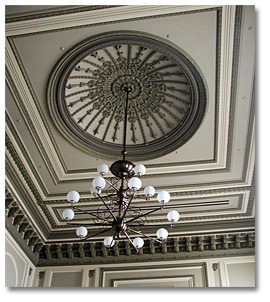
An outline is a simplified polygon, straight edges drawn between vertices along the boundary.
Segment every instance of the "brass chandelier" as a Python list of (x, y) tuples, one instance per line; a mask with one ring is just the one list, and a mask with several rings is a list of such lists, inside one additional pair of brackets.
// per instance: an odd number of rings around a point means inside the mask
[[(105, 164), (99, 165), (97, 170), (101, 176), (94, 178), (92, 185), (91, 193), (96, 197), (100, 199), (104, 206), (94, 211), (83, 210), (76, 206), (77, 202), (81, 199), (78, 191), (70, 191), (67, 195), (67, 199), (71, 204), (71, 208), (65, 209), (62, 214), (68, 225), (78, 226), (76, 233), (81, 240), (85, 241), (102, 234), (110, 231), (112, 236), (104, 238), (104, 245), (109, 249), (114, 246), (116, 240), (125, 236), (137, 251), (144, 245), (144, 240), (140, 237), (145, 237), (153, 240), (161, 244), (167, 239), (168, 235), (167, 229), (163, 228), (158, 229), (156, 233), (157, 238), (150, 237), (142, 233), (139, 228), (145, 224), (147, 215), (151, 214), (164, 208), (165, 204), (169, 202), (170, 198), (170, 194), (166, 191), (162, 191), (157, 194), (157, 200), (161, 205), (145, 213), (138, 207), (131, 205), (132, 201), (142, 185), (141, 176), (145, 174), (146, 170), (145, 166), (141, 164), (136, 165), (126, 159), (127, 152), (126, 147), (128, 109), (129, 94), (132, 92), (132, 86), (125, 82), (120, 88), (126, 94), (124, 122), (122, 159), (115, 162), (111, 165), (110, 170), (117, 180), (113, 182), (108, 181), (104, 176), (109, 172), (109, 167)], [(83, 213), (93, 217), (93, 223), (86, 223), (78, 224), (70, 222), (75, 217), (75, 213)], [(168, 212), (167, 217), (171, 225), (179, 220), (180, 216), (177, 211), (173, 210)], [(147, 200), (155, 195), (155, 188), (152, 186), (148, 186), (143, 190)], [(97, 226), (101, 228), (99, 232), (93, 235), (88, 235), (87, 226)], [(105, 187), (108, 183), (110, 191), (106, 197), (100, 195)], [(130, 233), (140, 235), (133, 240), (130, 237)], [(110, 204), (106, 203), (107, 198), (111, 199)]]

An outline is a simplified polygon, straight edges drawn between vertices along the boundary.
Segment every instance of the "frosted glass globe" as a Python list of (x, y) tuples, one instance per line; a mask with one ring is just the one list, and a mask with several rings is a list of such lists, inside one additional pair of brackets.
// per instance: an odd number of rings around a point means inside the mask
[(145, 166), (142, 164), (137, 164), (134, 169), (135, 174), (141, 175), (140, 176), (145, 174), (146, 170)]
[(173, 211), (168, 212), (167, 217), (170, 222), (177, 222), (179, 220), (180, 216), (180, 214), (175, 210), (171, 210)]
[(134, 239), (133, 242), (133, 243), (136, 248), (140, 248), (143, 247), (144, 243), (144, 240), (142, 238), (138, 237)]
[(97, 169), (98, 173), (102, 175), (106, 175), (109, 171), (109, 167), (105, 164), (100, 164)]
[(70, 191), (67, 195), (67, 199), (69, 202), (76, 203), (79, 201), (80, 197), (79, 193), (76, 191)]
[(162, 191), (158, 193), (157, 198), (158, 201), (163, 204), (168, 203), (170, 199), (170, 194), (166, 191)]
[(95, 196), (97, 196), (98, 192), (98, 190), (93, 187), (92, 187), (90, 191), (92, 195), (93, 194)]
[(135, 191), (140, 189), (142, 185), (142, 183), (140, 179), (136, 177), (132, 177), (128, 182), (128, 186), (131, 190)]
[(64, 219), (68, 221), (73, 219), (75, 214), (74, 215), (74, 211), (71, 209), (65, 209), (62, 213), (63, 219)]
[(168, 236), (168, 231), (166, 229), (162, 228), (160, 228), (156, 233), (157, 237), (161, 240), (165, 240)]
[(99, 176), (95, 178), (94, 179), (92, 183), (93, 187), (98, 190), (100, 190), (104, 188), (106, 184), (106, 182), (103, 177)]
[(112, 247), (113, 245), (114, 247), (115, 241), (113, 238), (114, 237), (106, 237), (104, 240), (104, 245), (108, 248)]
[(84, 227), (79, 227), (78, 229), (77, 227), (76, 233), (78, 237), (83, 238), (87, 236), (88, 230)]
[(155, 188), (152, 186), (147, 186), (146, 188), (145, 186), (144, 193), (146, 196), (146, 197), (150, 197), (154, 196), (155, 192)]

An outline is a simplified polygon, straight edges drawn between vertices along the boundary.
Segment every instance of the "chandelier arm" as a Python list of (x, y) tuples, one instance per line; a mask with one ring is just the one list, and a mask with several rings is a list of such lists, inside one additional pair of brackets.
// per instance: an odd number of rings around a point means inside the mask
[(104, 233), (112, 229), (112, 227), (111, 227), (109, 228), (108, 228), (97, 233), (93, 235), (89, 236), (86, 237), (81, 240), (84, 241), (85, 241), (100, 234)]
[(155, 241), (162, 244), (162, 241), (156, 239), (151, 237), (144, 234), (140, 231), (137, 231), (132, 229), (128, 227), (127, 229), (131, 231), (132, 232), (139, 234), (145, 237)]
[(78, 212), (83, 212), (83, 213), (91, 215), (97, 218), (105, 221), (111, 223), (111, 221), (98, 215), (91, 212), (90, 212), (83, 210), (80, 209), (76, 207), (73, 207), (73, 209), (80, 211)]
[(157, 208), (155, 209), (150, 211), (144, 214), (139, 215), (131, 219), (126, 222), (127, 223), (131, 222), (141, 217), (149, 215), (149, 214), (157, 211), (163, 209), (161, 208)]
[(104, 179), (107, 184), (109, 184), (109, 186), (110, 186), (117, 191), (119, 190), (110, 182), (105, 178)]
[(103, 199), (100, 195), (101, 194), (97, 194), (98, 196), (101, 200), (110, 213), (114, 220), (116, 220), (116, 218), (112, 211), (111, 210), (107, 205)]
[(121, 179), (117, 179), (117, 181), (116, 179), (114, 183), (111, 179), (111, 183), (115, 186), (117, 185), (120, 180)]
[(126, 214), (133, 199), (135, 193), (133, 193), (129, 202), (122, 217), (123, 220)]
[(136, 246), (135, 246), (130, 238), (126, 232), (125, 231), (123, 232), (133, 246), (136, 250), (138, 253), (138, 250)]
[(110, 197), (117, 196), (117, 193), (113, 194), (107, 194), (106, 198), (107, 197)]

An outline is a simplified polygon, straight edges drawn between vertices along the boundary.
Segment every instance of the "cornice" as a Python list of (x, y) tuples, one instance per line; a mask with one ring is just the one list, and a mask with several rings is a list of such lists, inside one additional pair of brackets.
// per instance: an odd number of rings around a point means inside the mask
[(69, 244), (45, 245), (40, 252), (40, 258), (38, 266), (51, 266), (72, 265), (116, 263), (148, 262), (152, 262), (156, 260), (174, 260), (195, 259), (213, 257), (223, 257), (237, 255), (255, 255), (255, 246), (254, 231), (245, 233), (216, 235), (189, 237), (176, 237), (168, 239), (162, 246), (156, 245), (155, 241), (150, 241), (146, 240), (144, 246), (140, 251), (138, 255), (128, 241), (121, 241), (116, 243), (113, 248), (109, 251), (104, 247), (102, 242), (95, 242), (80, 244)]
[(48, 237), (51, 230), (47, 223), (46, 224), (46, 219), (50, 220), (49, 214), (45, 214), (45, 220), (42, 214), (42, 208), (38, 208), (36, 205), (42, 203), (42, 199), (36, 189), (29, 191), (29, 187), (34, 187), (32, 181), (30, 177), (25, 177), (21, 181), (20, 173), (27, 173), (24, 166), (19, 165), (20, 171), (14, 169), (8, 157), (6, 157), (5, 169), (6, 175), (6, 182), (8, 187), (9, 185), (9, 190), (13, 192), (14, 198), (16, 198), (21, 207), (23, 207), (24, 211), (28, 213), (29, 219), (34, 219), (30, 222), (36, 226), (40, 233), (43, 239)]
[(6, 219), (5, 226), (8, 231), (33, 263), (36, 265), (39, 257), (38, 254), (39, 251), (43, 245), (43, 242), (40, 236), (35, 230), (31, 223), (28, 219), (22, 208), (18, 204), (18, 203), (9, 189), (6, 186), (5, 193), (5, 203)]

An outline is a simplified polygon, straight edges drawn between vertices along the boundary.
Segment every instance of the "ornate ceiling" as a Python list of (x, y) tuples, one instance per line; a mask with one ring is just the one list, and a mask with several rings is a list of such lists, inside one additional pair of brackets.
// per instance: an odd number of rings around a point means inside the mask
[[(26, 11), (7, 6), (6, 11), (6, 203), (7, 215), (6, 226), (36, 263), (46, 265), (52, 257), (55, 263), (64, 263), (63, 255), (84, 255), (89, 249), (89, 255), (106, 255), (99, 245), (104, 237), (98, 237), (79, 249), (74, 227), (67, 226), (60, 215), (67, 206), (66, 195), (71, 189), (79, 191), (83, 208), (89, 210), (101, 206), (100, 202), (90, 194), (91, 182), (98, 174), (95, 168), (103, 162), (109, 165), (120, 158), (123, 126), (123, 97), (122, 86), (127, 80), (133, 86), (128, 119), (128, 144), (129, 158), (136, 163), (143, 163), (147, 169), (146, 175), (142, 177), (143, 186), (152, 185), (159, 191), (168, 190), (171, 195), (171, 201), (165, 209), (148, 217), (147, 225), (142, 229), (147, 235), (154, 235), (159, 226), (168, 226), (166, 215), (171, 208), (180, 211), (181, 218), (174, 228), (169, 230), (168, 248), (163, 251), (149, 242), (142, 254), (155, 253), (164, 253), (171, 257), (171, 253), (178, 253), (180, 258), (190, 251), (215, 250), (220, 243), (220, 250), (239, 247), (248, 254), (255, 231), (254, 175), (255, 153), (254, 75), (255, 65), (255, 23), (254, 6), (108, 6), (40, 7), (37, 12), (32, 6)], [(146, 202), (142, 189), (134, 200), (134, 205), (149, 211), (157, 204), (155, 197)], [(113, 252), (133, 256), (133, 251), (122, 240)], [(75, 222), (88, 222), (89, 217), (82, 214), (76, 215)], [(89, 234), (99, 231), (97, 227), (89, 227)]]
[(132, 160), (144, 160), (156, 158), (175, 150), (189, 139), (199, 126), (204, 114), (206, 103), (206, 90), (203, 82), (197, 70), (183, 54), (165, 40), (161, 41), (159, 37), (142, 32), (128, 31), (112, 31), (104, 34), (95, 36), (80, 43), (66, 53), (56, 65), (50, 79), (48, 90), (48, 105), (53, 119), (66, 138), (87, 153), (99, 156), (102, 148), (103, 157), (113, 159), (121, 154), (126, 94), (123, 90), (127, 82), (132, 90), (129, 96), (128, 120), (129, 134), (127, 139), (128, 149), (128, 157)]

